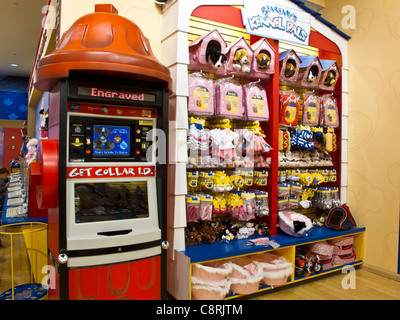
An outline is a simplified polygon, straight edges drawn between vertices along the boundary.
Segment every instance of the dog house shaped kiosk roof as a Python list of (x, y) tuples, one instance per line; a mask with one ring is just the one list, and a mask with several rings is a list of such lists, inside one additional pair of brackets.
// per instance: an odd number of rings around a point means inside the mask
[[(262, 78), (275, 72), (275, 58), (276, 52), (265, 38), (263, 38), (258, 41), (254, 43), (251, 47), (253, 51), (252, 70), (252, 72), (256, 74), (259, 78)], [(266, 52), (270, 59), (270, 63), (268, 68), (266, 69), (261, 69), (258, 67), (257, 60), (256, 58), (258, 54), (263, 53), (264, 53)]]
[[(322, 66), (319, 57), (314, 55), (308, 56), (298, 56), (301, 60), (298, 82), (299, 85), (309, 88), (318, 88), (322, 72)], [(311, 72), (315, 78), (312, 82), (308, 80), (310, 73)]]
[(227, 48), (225, 53), (227, 57), (227, 70), (229, 74), (233, 74), (243, 76), (251, 76), (251, 72), (244, 72), (236, 70), (233, 68), (233, 64), (236, 51), (240, 49), (243, 49), (247, 51), (249, 58), (249, 68), (251, 67), (251, 63), (253, 59), (253, 51), (251, 47), (244, 37), (242, 36), (236, 40), (231, 43)]
[[(279, 53), (279, 62), (280, 74), (279, 76), (280, 82), (285, 83), (291, 83), (291, 84), (297, 81), (299, 74), (300, 66), (302, 61), (301, 60), (297, 53), (292, 49)], [(295, 66), (295, 69), (294, 74), (290, 77), (286, 77), (285, 75), (285, 71), (286, 65), (289, 60), (293, 60), (295, 63), (294, 68)]]
[(206, 70), (213, 70), (212, 66), (207, 61), (206, 53), (208, 45), (212, 45), (213, 46), (222, 53), (225, 53), (227, 45), (225, 41), (217, 29), (214, 30), (199, 37), (192, 42), (189, 46), (189, 69)]
[[(337, 62), (333, 60), (328, 60), (320, 59), (320, 60), (322, 67), (322, 72), (319, 84), (320, 89), (333, 91), (340, 75), (340, 71)], [(333, 72), (335, 76), (335, 80), (334, 84), (330, 85), (325, 85), (324, 83), (330, 71), (332, 71)]]

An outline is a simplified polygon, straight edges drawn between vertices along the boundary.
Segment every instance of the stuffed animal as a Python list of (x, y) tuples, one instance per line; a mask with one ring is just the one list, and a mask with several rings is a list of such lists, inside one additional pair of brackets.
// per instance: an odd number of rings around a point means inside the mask
[(246, 50), (244, 49), (238, 49), (235, 53), (234, 59), (233, 62), (233, 68), (236, 70), (244, 72), (248, 72), (250, 71), (249, 62), (250, 64), (249, 57), (249, 56)]
[(312, 71), (310, 70), (307, 80), (307, 81), (311, 83), (314, 82), (315, 82), (316, 78), (316, 77)]
[(267, 69), (269, 67), (270, 63), (270, 58), (267, 54), (263, 53), (259, 53), (256, 57), (257, 63), (258, 68), (263, 69)]
[(206, 59), (209, 64), (215, 69), (219, 69), (223, 67), (225, 68), (227, 57), (222, 53), (215, 47), (209, 44), (206, 50)]
[(21, 138), (22, 140), (26, 141), (28, 137), (27, 133), (28, 129), (28, 125), (27, 121), (24, 121), (23, 126), (21, 129)]
[(295, 65), (293, 63), (289, 62), (287, 62), (286, 65), (284, 74), (286, 78), (289, 78), (293, 76), (295, 72), (296, 68), (295, 70)]
[(29, 164), (35, 161), (36, 159), (36, 155), (38, 140), (34, 138), (33, 138), (29, 140), (26, 146), (28, 150), (27, 154), (26, 154), (25, 158), (28, 164)]
[(332, 71), (329, 71), (327, 76), (324, 81), (324, 85), (326, 86), (330, 86), (335, 84), (336, 80), (335, 75)]

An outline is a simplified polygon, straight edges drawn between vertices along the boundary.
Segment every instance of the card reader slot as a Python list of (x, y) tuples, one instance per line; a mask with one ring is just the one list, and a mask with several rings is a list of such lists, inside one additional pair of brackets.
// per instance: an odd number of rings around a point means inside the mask
[(96, 233), (99, 235), (106, 236), (113, 236), (124, 235), (128, 234), (132, 232), (132, 229), (128, 229), (124, 230), (120, 230), (104, 232), (100, 232)]

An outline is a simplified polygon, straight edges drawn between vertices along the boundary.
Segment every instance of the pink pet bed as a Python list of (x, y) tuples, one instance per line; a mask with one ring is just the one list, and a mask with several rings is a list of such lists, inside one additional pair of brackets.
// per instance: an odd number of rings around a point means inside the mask
[(210, 283), (220, 282), (228, 277), (232, 270), (232, 264), (221, 261), (212, 262), (200, 264), (194, 264), (192, 271), (192, 277), (196, 278), (198, 281)]
[(321, 260), (322, 266), (323, 266), (323, 270), (327, 270), (333, 267), (333, 259), (332, 257), (330, 258), (325, 260)]
[(279, 219), (279, 227), (282, 231), (288, 235), (296, 237), (305, 237), (309, 235), (309, 232), (313, 226), (311, 219), (310, 219), (304, 215), (297, 213), (293, 211), (281, 211), (278, 213)]
[(195, 300), (220, 300), (224, 299), (227, 294), (228, 294), (230, 290), (229, 281), (225, 280), (224, 280), (224, 284), (219, 286), (204, 284), (201, 283), (195, 284), (192, 283), (192, 299)]
[(328, 243), (334, 246), (335, 246), (339, 247), (352, 245), (354, 242), (354, 236), (349, 236), (347, 237), (336, 238), (334, 239), (328, 240)]
[(355, 252), (352, 252), (352, 253), (345, 255), (337, 256), (339, 255), (333, 255), (333, 259), (334, 265), (345, 265), (351, 263), (355, 261), (355, 256), (356, 258)]
[(251, 257), (251, 260), (257, 264), (261, 268), (263, 273), (263, 277), (261, 281), (262, 284), (273, 286), (284, 285), (293, 272), (293, 267), (292, 263), (287, 262), (284, 257), (283, 257), (269, 253), (265, 253), (263, 254), (258, 254)]
[(231, 287), (231, 291), (238, 294), (249, 294), (254, 293), (258, 290), (260, 282), (263, 277), (262, 269), (255, 263), (251, 260), (247, 258), (243, 257), (239, 257), (232, 260), (232, 272), (230, 276)]
[(230, 289), (230, 281), (227, 279), (230, 274), (232, 270), (232, 264), (221, 261), (212, 262), (201, 264), (193, 264), (191, 283), (192, 281), (192, 299), (197, 300), (221, 300), (229, 293)]
[(319, 255), (321, 259), (326, 258), (328, 258), (327, 259), (332, 257), (334, 249), (334, 246), (327, 243), (327, 242), (324, 241), (322, 242), (315, 243), (308, 245), (308, 249), (313, 253)]

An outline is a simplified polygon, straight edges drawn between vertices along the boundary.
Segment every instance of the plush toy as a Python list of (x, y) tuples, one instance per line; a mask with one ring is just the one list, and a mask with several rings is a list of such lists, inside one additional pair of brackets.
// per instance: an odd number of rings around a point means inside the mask
[(325, 86), (329, 86), (334, 85), (336, 81), (335, 74), (331, 71), (329, 71), (326, 78), (325, 77), (324, 84)]
[(25, 141), (26, 141), (28, 137), (27, 135), (28, 125), (27, 121), (24, 121), (23, 126), (21, 129), (21, 139)]
[(263, 69), (267, 69), (269, 67), (270, 63), (270, 58), (267, 54), (263, 53), (259, 53), (256, 57), (257, 63), (258, 68)]
[(250, 64), (249, 57), (249, 56), (246, 50), (244, 49), (238, 49), (235, 53), (233, 64), (233, 68), (236, 70), (244, 72), (248, 72), (250, 71), (249, 62)]
[(310, 70), (307, 80), (307, 81), (311, 83), (314, 82), (315, 82), (316, 78), (316, 77), (312, 71)]
[(25, 158), (28, 164), (32, 163), (35, 159), (36, 161), (36, 147), (38, 143), (38, 140), (34, 138), (33, 138), (29, 140), (26, 146), (28, 150), (27, 154), (26, 154)]
[(225, 64), (227, 59), (226, 55), (222, 53), (215, 47), (209, 44), (206, 50), (206, 59), (209, 64), (215, 69), (219, 69), (223, 67), (225, 68)]
[(293, 76), (295, 72), (296, 68), (295, 70), (295, 65), (293, 63), (289, 62), (287, 62), (286, 65), (284, 74), (286, 78), (289, 78)]

